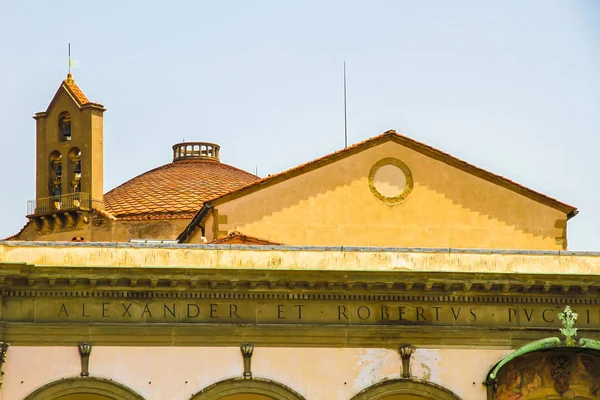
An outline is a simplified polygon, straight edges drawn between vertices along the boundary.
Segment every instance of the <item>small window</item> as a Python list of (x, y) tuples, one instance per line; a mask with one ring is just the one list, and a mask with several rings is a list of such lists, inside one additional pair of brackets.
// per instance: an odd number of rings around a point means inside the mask
[(68, 112), (64, 112), (59, 115), (59, 128), (60, 140), (63, 141), (70, 141), (71, 139), (72, 132), (71, 131), (71, 118)]

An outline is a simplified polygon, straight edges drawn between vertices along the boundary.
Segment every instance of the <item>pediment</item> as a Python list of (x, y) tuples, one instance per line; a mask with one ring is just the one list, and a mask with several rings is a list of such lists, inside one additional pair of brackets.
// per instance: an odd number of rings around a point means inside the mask
[(199, 213), (179, 239), (185, 241), (198, 224), (214, 227), (210, 240), (225, 236), (234, 231), (280, 243), (299, 245), (428, 247), (535, 249), (561, 250), (566, 248), (566, 221), (577, 213), (576, 208), (406, 137), (391, 131), (340, 151), (255, 182), (245, 187), (213, 199)]

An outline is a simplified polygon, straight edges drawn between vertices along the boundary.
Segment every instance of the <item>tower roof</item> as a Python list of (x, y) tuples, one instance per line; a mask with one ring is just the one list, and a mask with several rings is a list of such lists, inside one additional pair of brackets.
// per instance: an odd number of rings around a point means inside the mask
[(83, 92), (78, 86), (73, 78), (71, 73), (69, 73), (66, 78), (63, 82), (63, 84), (68, 91), (73, 95), (80, 105), (84, 105), (90, 103), (91, 103)]
[(65, 91), (73, 100), (79, 108), (86, 107), (90, 107), (102, 109), (104, 112), (104, 108), (102, 104), (91, 102), (84, 93), (76, 83), (71, 73), (68, 73), (66, 79), (63, 80), (52, 100), (48, 106), (45, 112), (37, 113), (35, 117), (43, 117), (49, 113), (51, 109), (54, 105), (58, 98), (61, 91)]

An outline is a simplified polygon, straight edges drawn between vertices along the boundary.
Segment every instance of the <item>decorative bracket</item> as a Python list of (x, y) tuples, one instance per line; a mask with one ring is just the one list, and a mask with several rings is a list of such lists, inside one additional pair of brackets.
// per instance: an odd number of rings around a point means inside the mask
[(89, 361), (92, 348), (92, 343), (80, 343), (78, 346), (79, 352), (81, 359), (81, 371), (80, 376), (85, 377), (89, 376)]
[(410, 363), (412, 355), (415, 349), (409, 345), (404, 345), (399, 348), (399, 352), (401, 357), (402, 363), (402, 373), (401, 377), (411, 379), (410, 367)]
[(252, 344), (242, 344), (240, 348), (243, 358), (243, 364), (244, 368), (243, 377), (246, 378), (251, 378), (252, 376), (251, 365), (251, 361), (253, 353), (254, 345)]
[(4, 373), (2, 369), (4, 364), (5, 362), (6, 364), (6, 354), (10, 344), (6, 342), (0, 342), (0, 388), (1, 388), (3, 381), (3, 377)]

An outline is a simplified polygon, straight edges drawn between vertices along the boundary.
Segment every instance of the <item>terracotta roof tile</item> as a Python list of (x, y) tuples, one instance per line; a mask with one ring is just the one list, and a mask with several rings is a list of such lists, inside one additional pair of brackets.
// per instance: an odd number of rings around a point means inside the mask
[(235, 231), (229, 234), (228, 236), (216, 239), (208, 243), (211, 244), (235, 244), (258, 245), (282, 245), (282, 243), (278, 243), (269, 241), (268, 240), (245, 235), (240, 232)]
[(63, 80), (63, 84), (68, 90), (77, 100), (81, 105), (83, 105), (91, 103), (83, 92), (78, 86), (73, 79), (71, 74), (68, 74), (67, 79)]
[(121, 220), (174, 219), (180, 218), (191, 219), (206, 200), (239, 188), (259, 179), (254, 175), (215, 160), (199, 159), (183, 159), (161, 166), (138, 176), (122, 184), (104, 195), (104, 203), (106, 211)]

